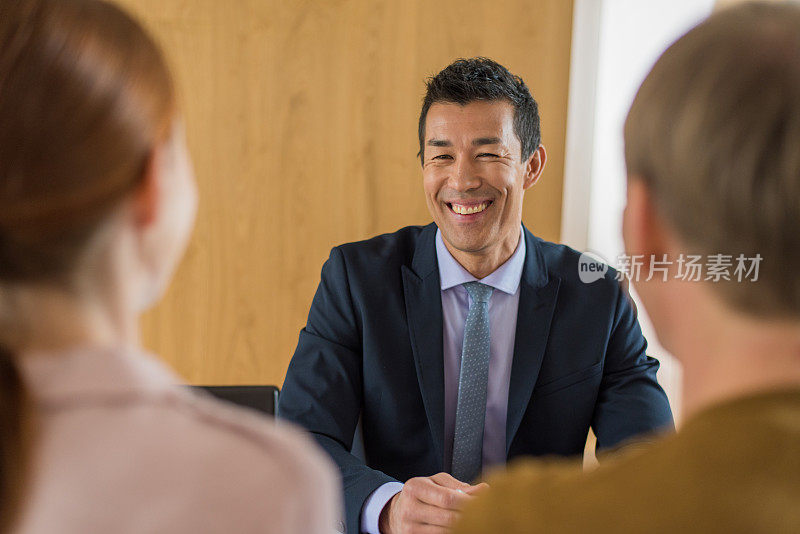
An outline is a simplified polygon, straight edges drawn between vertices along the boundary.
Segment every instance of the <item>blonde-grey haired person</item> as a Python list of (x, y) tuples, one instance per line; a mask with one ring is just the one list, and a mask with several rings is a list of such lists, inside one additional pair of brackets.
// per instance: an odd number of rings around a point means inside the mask
[(329, 534), (339, 514), (338, 481), (329, 463), (301, 433), (190, 393), (170, 370), (139, 346), (138, 316), (162, 295), (187, 244), (196, 211), (197, 194), (170, 75), (159, 48), (134, 20), (113, 4), (97, 0), (1, 0), (0, 5), (0, 531), (31, 534), (254, 533)]
[[(643, 83), (630, 110), (625, 129), (628, 189), (623, 228), (627, 255), (643, 257), (642, 277), (631, 276), (651, 317), (660, 341), (684, 364), (686, 421), (678, 433), (651, 445), (647, 450), (624, 453), (588, 473), (561, 464), (526, 461), (488, 479), (491, 488), (468, 505), (457, 532), (461, 534), (553, 532), (800, 532), (800, 275), (800, 69), (800, 6), (749, 4), (721, 10), (682, 37), (664, 53)], [(729, 261), (728, 279), (704, 271), (701, 281), (683, 280), (688, 256)], [(651, 262), (665, 259), (670, 271), (646, 281)]]

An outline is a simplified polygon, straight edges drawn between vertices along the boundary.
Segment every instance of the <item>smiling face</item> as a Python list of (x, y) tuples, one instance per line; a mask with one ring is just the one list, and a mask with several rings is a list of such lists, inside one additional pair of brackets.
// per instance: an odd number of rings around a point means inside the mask
[(520, 141), (514, 131), (514, 108), (508, 101), (475, 101), (464, 105), (442, 102), (434, 103), (428, 111), (425, 126), (423, 173), (426, 201), (430, 212), (451, 252), (477, 256), (497, 256), (499, 260), (497, 267), (513, 253), (518, 242), (524, 192), (538, 180), (546, 159), (544, 147), (540, 146), (528, 159), (522, 161)]

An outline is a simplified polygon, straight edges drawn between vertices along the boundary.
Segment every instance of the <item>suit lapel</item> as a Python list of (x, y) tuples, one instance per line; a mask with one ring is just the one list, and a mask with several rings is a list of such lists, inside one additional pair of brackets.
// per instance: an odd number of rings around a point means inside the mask
[(437, 456), (440, 462), (438, 470), (443, 471), (444, 413), (443, 327), (440, 283), (435, 248), (436, 225), (432, 224), (422, 230), (417, 243), (411, 268), (403, 265), (402, 272), (406, 312), (417, 376), (430, 429)]
[(525, 229), (524, 234), (526, 241), (526, 257), (520, 285), (520, 294), (509, 390), (506, 435), (506, 452), (508, 452), (527, 408), (542, 364), (549, 333), (552, 316), (554, 312), (560, 282), (558, 278), (548, 276), (544, 259), (537, 239)]

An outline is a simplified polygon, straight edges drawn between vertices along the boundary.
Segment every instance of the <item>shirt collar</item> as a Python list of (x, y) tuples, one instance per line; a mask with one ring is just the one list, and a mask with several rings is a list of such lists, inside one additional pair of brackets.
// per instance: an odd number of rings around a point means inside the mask
[(526, 248), (524, 235), (520, 227), (520, 238), (515, 251), (509, 259), (493, 272), (486, 277), (479, 280), (472, 275), (454, 258), (445, 245), (440, 230), (436, 231), (436, 249), (440, 279), (440, 287), (443, 291), (470, 281), (479, 281), (496, 289), (512, 295), (516, 293), (520, 283), (525, 258)]

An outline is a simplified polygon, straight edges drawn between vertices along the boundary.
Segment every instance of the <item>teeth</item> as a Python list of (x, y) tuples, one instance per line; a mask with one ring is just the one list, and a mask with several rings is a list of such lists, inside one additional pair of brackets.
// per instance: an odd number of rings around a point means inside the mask
[(472, 207), (465, 206), (453, 203), (451, 204), (453, 211), (458, 214), (465, 215), (472, 214), (480, 212), (484, 210), (488, 207), (488, 203), (482, 203), (479, 205)]

